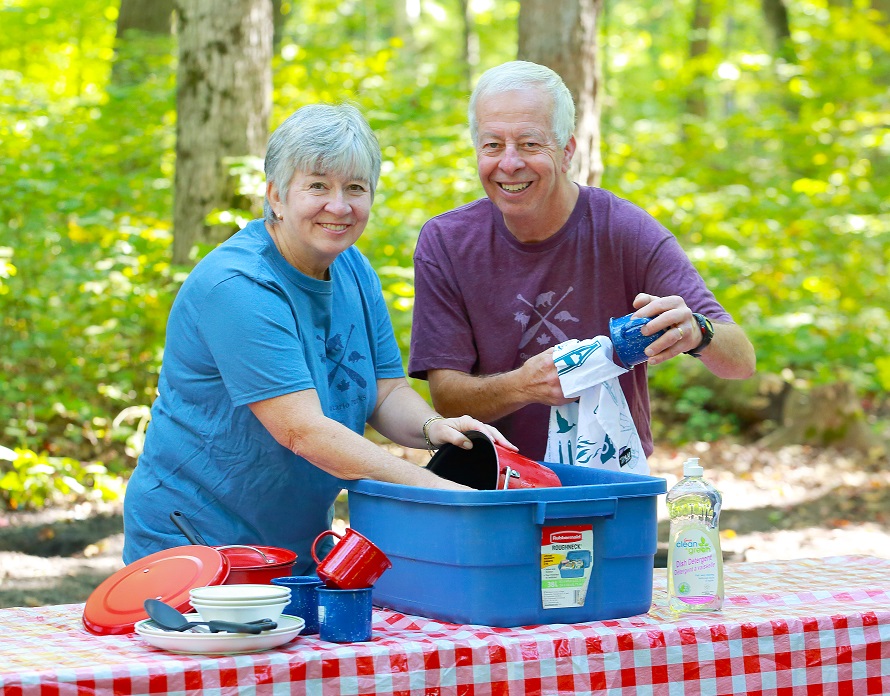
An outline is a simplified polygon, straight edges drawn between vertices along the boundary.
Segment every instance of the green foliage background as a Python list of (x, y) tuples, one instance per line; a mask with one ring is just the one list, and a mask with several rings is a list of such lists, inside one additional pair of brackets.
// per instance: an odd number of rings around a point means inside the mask
[[(687, 59), (691, 1), (606, 3), (601, 54), (605, 83), (603, 122), (604, 186), (642, 206), (673, 230), (723, 304), (748, 331), (757, 349), (760, 371), (811, 383), (850, 379), (867, 399), (880, 402), (890, 387), (890, 202), (890, 34), (886, 20), (859, 0), (846, 7), (820, 0), (789, 0), (796, 63), (775, 59), (755, 0), (721, 5), (708, 52), (693, 63)], [(31, 474), (0, 459), (4, 490), (24, 489), (27, 476), (84, 462), (82, 476), (127, 472), (138, 453), (161, 362), (166, 314), (187, 269), (170, 267), (175, 114), (175, 39), (135, 38), (115, 47), (116, 0), (5, 0), (0, 13), (5, 40), (0, 49), (0, 444), (25, 452), (36, 468)], [(366, 113), (380, 140), (386, 160), (369, 228), (359, 243), (381, 274), (401, 346), (407, 355), (413, 292), (411, 255), (419, 228), (427, 218), (481, 196), (465, 122), (465, 106), (470, 87), (460, 45), (457, 4), (427, 2), (410, 41), (393, 36), (392, 3), (307, 0), (292, 5), (274, 63), (275, 105), (271, 128), (306, 102), (351, 100)], [(657, 397), (690, 416), (680, 428), (657, 430), (662, 438), (716, 437), (735, 429), (713, 391), (694, 382), (697, 361), (673, 361), (650, 374)], [(472, 73), (515, 57), (517, 1), (491, 0), (473, 4), (480, 59)], [(703, 90), (709, 117), (690, 117), (685, 100), (693, 87)], [(256, 188), (259, 178), (247, 168), (246, 185)]]

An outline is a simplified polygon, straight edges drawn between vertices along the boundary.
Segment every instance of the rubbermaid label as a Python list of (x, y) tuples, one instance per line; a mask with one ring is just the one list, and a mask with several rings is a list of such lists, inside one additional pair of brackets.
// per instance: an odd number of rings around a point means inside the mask
[(579, 525), (575, 526), (542, 527), (541, 555), (542, 605), (544, 609), (579, 607), (584, 605), (593, 564), (593, 536), (592, 525)]

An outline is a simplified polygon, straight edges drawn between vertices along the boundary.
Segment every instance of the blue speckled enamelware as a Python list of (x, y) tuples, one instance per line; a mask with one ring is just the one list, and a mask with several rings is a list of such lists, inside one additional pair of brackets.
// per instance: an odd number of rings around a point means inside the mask
[(619, 360), (626, 368), (630, 368), (647, 360), (644, 350), (658, 338), (666, 332), (663, 330), (649, 336), (643, 335), (640, 331), (641, 327), (647, 324), (652, 319), (647, 317), (632, 318), (632, 313), (622, 317), (610, 319), (609, 324), (610, 335), (615, 354)]
[(372, 634), (372, 588), (346, 589), (331, 588), (323, 585), (317, 588), (318, 604), (319, 637), (323, 640), (339, 643), (370, 641)]
[(301, 633), (306, 636), (319, 633), (318, 616), (318, 599), (316, 588), (322, 585), (323, 581), (316, 576), (287, 576), (272, 579), (272, 584), (291, 588), (291, 597), (290, 602), (284, 610), (284, 614), (304, 618), (305, 626)]

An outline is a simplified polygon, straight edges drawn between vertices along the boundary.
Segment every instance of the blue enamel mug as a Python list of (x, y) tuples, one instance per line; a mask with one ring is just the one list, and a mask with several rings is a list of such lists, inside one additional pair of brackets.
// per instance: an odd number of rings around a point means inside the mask
[(272, 584), (291, 588), (291, 597), (290, 602), (284, 610), (284, 614), (301, 617), (305, 622), (305, 627), (301, 633), (306, 636), (319, 633), (318, 614), (318, 597), (316, 589), (324, 583), (318, 576), (286, 576), (272, 579)]
[(633, 318), (632, 313), (622, 317), (609, 319), (609, 326), (610, 336), (615, 354), (622, 365), (628, 369), (646, 361), (648, 357), (644, 351), (648, 346), (665, 333), (665, 329), (649, 336), (643, 335), (640, 330), (652, 320), (648, 317), (641, 317)]
[(339, 643), (347, 643), (369, 641), (372, 636), (372, 588), (342, 589), (322, 585), (315, 588), (318, 595), (318, 612), (319, 636), (322, 640)]

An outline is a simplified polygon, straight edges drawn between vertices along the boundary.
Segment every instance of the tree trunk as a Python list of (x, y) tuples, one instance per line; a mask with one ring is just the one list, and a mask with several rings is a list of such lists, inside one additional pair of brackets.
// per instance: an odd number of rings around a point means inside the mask
[[(762, 10), (765, 22), (772, 38), (774, 58), (773, 64), (776, 77), (781, 84), (787, 86), (791, 73), (784, 66), (788, 64), (796, 64), (798, 60), (792, 39), (788, 12), (785, 0), (762, 0)], [(796, 119), (800, 110), (800, 98), (786, 89), (783, 95), (782, 103), (787, 112)]]
[(707, 80), (706, 57), (710, 46), (709, 37), (712, 21), (712, 0), (696, 0), (693, 13), (689, 51), (689, 59), (691, 71), (689, 87), (686, 98), (686, 109), (688, 113), (702, 119), (707, 118), (707, 105), (705, 91), (705, 85)]
[(282, 6), (282, 0), (271, 0), (272, 4), (273, 30), (273, 51), (277, 51), (280, 46), (284, 28), (285, 18), (284, 10)]
[(371, 54), (376, 48), (380, 40), (380, 30), (376, 4), (376, 0), (364, 0), (364, 50), (366, 54)]
[(791, 38), (791, 33), (788, 12), (784, 0), (762, 0), (762, 10), (768, 28), (773, 39), (775, 52), (777, 56), (786, 62), (797, 63), (797, 58)]
[(112, 87), (122, 87), (140, 84), (156, 70), (156, 64), (164, 55), (168, 55), (171, 48), (169, 41), (158, 39), (171, 36), (174, 0), (121, 0), (116, 26), (115, 49), (110, 82)]
[(172, 29), (171, 23), (174, 6), (174, 0), (121, 0), (116, 29), (116, 39), (121, 39), (127, 30), (133, 29), (152, 34), (169, 35)]
[(573, 160), (572, 176), (580, 183), (595, 186), (599, 184), (603, 171), (600, 144), (601, 75), (597, 57), (597, 23), (604, 0), (562, 0), (556, 3), (551, 0), (521, 0), (518, 26), (519, 30), (518, 59), (531, 61), (548, 66), (561, 76), (574, 97), (576, 108), (576, 122), (575, 135), (577, 147)]
[(881, 17), (877, 20), (879, 25), (885, 25), (890, 24), (890, 0), (871, 0), (871, 8), (880, 13)]
[(412, 50), (414, 44), (413, 29), (413, 18), (409, 16), (407, 5), (407, 0), (393, 0), (394, 28), (394, 35), (402, 39), (407, 49)]
[(179, 64), (177, 76), (177, 128), (173, 262), (179, 264), (188, 263), (192, 249), (196, 243), (218, 244), (237, 230), (232, 225), (209, 226), (204, 220), (211, 211), (231, 207), (233, 191), (225, 160), (230, 157), (263, 156), (267, 138), (272, 95), (271, 64), (273, 23), (271, 0), (177, 0), (179, 15)]
[(479, 62), (479, 44), (478, 37), (474, 29), (473, 15), (470, 0), (459, 0), (460, 20), (462, 28), (462, 61), (464, 68), (465, 79), (467, 91), (472, 91), (474, 76), (474, 68)]
[(779, 447), (796, 444), (812, 445), (821, 447), (830, 446), (867, 452), (877, 449), (887, 450), (887, 445), (869, 428), (860, 400), (853, 385), (845, 381), (832, 384), (818, 386), (809, 391), (794, 390), (785, 398), (781, 425), (773, 432), (760, 440), (759, 444), (769, 447)]

